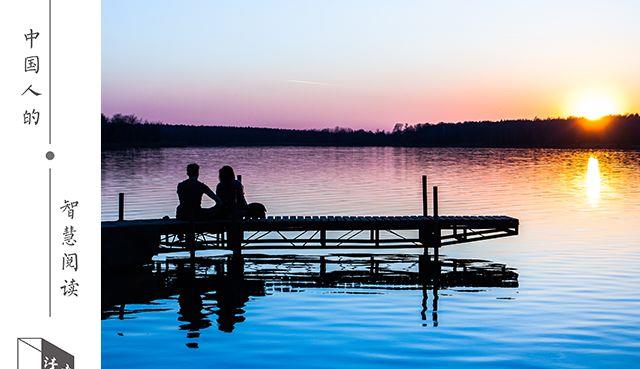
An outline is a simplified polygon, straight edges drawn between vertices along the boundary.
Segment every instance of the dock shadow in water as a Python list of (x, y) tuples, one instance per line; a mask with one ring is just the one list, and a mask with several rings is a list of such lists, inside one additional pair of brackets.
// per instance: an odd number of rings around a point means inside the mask
[[(129, 319), (151, 311), (168, 310), (154, 307), (154, 301), (161, 299), (176, 299), (178, 303), (177, 319), (179, 330), (186, 331), (187, 347), (198, 348), (198, 340), (202, 331), (216, 325), (221, 332), (232, 333), (237, 325), (245, 321), (245, 310), (252, 297), (261, 297), (277, 292), (297, 292), (312, 288), (338, 288), (346, 291), (364, 288), (375, 290), (413, 289), (422, 291), (422, 296), (420, 316), (424, 326), (438, 326), (438, 307), (440, 291), (454, 288), (473, 287), (473, 291), (484, 288), (518, 288), (518, 274), (511, 268), (481, 260), (446, 259), (440, 262), (440, 268), (433, 265), (420, 265), (420, 259), (415, 255), (392, 255), (340, 254), (323, 256), (284, 256), (262, 255), (210, 257), (204, 258), (169, 258), (162, 262), (124, 271), (103, 273), (103, 292), (102, 319)], [(144, 309), (127, 309), (127, 305), (149, 305)]]

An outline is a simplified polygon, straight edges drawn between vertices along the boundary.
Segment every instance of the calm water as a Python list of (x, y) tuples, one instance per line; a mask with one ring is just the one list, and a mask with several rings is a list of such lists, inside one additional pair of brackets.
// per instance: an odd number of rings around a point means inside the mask
[(428, 174), (430, 184), (440, 186), (440, 214), (507, 214), (521, 219), (520, 236), (444, 248), (443, 253), (450, 258), (483, 258), (518, 270), (518, 287), (442, 288), (438, 294), (437, 316), (434, 320), (433, 291), (429, 292), (425, 311), (423, 290), (410, 286), (343, 285), (335, 287), (292, 286), (270, 283), (258, 293), (245, 293), (233, 309), (232, 331), (224, 317), (229, 308), (219, 298), (224, 292), (193, 291), (188, 299), (202, 303), (185, 305), (184, 292), (126, 306), (124, 314), (106, 314), (103, 323), (103, 367), (108, 368), (413, 368), (424, 367), (481, 368), (628, 368), (640, 366), (640, 171), (640, 153), (634, 152), (544, 150), (354, 148), (205, 148), (105, 152), (102, 161), (103, 220), (115, 219), (118, 192), (126, 192), (126, 217), (130, 219), (173, 215), (176, 204), (175, 186), (182, 178), (185, 164), (199, 162), (204, 183), (215, 184), (217, 167), (229, 163), (242, 175), (249, 201), (265, 202), (271, 215), (374, 214), (420, 214), (420, 174)]

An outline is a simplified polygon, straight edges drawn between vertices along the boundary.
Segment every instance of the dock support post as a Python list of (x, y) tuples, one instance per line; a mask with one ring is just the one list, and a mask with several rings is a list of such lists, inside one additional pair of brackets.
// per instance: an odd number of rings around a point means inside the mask
[(438, 293), (439, 287), (438, 289), (439, 279), (437, 276), (434, 280), (433, 289), (432, 310), (432, 323), (434, 327), (437, 327), (439, 323), (438, 322), (438, 300), (439, 298)]
[(224, 275), (224, 262), (221, 260), (217, 260), (215, 264), (214, 263), (215, 273), (217, 277), (223, 277)]
[(441, 245), (441, 229), (439, 224), (435, 224), (432, 235), (432, 246), (434, 250), (433, 260), (435, 268), (440, 269), (439, 253), (439, 249)]
[(325, 256), (321, 256), (320, 259), (319, 273), (319, 277), (321, 281), (325, 278), (326, 274), (326, 260)]
[(441, 245), (441, 230), (440, 225), (439, 225), (437, 220), (436, 219), (436, 224), (432, 232), (432, 239), (431, 246), (433, 247), (434, 251), (433, 261), (436, 268), (440, 269), (439, 256), (439, 249)]
[(234, 256), (238, 256), (241, 255), (241, 245), (243, 241), (243, 232), (239, 225), (235, 221), (228, 230), (228, 243), (229, 247), (233, 252)]
[(380, 242), (380, 230), (378, 229), (371, 229), (370, 232), (370, 241), (372, 241), (373, 242), (375, 246), (379, 246)]
[(229, 258), (228, 269), (227, 267), (229, 277), (233, 281), (240, 281), (244, 279), (244, 262), (243, 258), (241, 254), (236, 254), (235, 253)]
[(326, 231), (325, 229), (321, 229), (320, 232), (320, 243), (322, 247), (326, 247)]
[(423, 216), (428, 216), (427, 186), (427, 176), (423, 174), (422, 179), (422, 200)]
[(124, 193), (119, 193), (118, 200), (118, 221), (123, 221), (124, 219)]
[(183, 233), (184, 239), (184, 249), (190, 253), (190, 257), (195, 258), (196, 242), (196, 233), (195, 226), (191, 221), (185, 228)]
[(185, 237), (186, 247), (189, 252), (191, 260), (195, 258), (196, 244), (196, 234), (193, 225), (191, 225), (189, 230), (185, 235)]
[(428, 249), (430, 241), (431, 236), (431, 232), (427, 226), (422, 226), (418, 231), (418, 233), (419, 239), (423, 247), (423, 255), (428, 257), (429, 253)]

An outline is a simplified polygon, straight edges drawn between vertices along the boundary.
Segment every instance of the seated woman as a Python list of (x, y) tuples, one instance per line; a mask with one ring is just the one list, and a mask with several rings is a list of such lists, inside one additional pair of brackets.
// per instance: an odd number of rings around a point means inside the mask
[(235, 173), (232, 167), (227, 165), (222, 167), (219, 171), (219, 182), (216, 188), (216, 194), (220, 200), (220, 204), (221, 215), (228, 217), (242, 217), (246, 215), (247, 207), (247, 203), (244, 194), (244, 188), (241, 182), (236, 179)]

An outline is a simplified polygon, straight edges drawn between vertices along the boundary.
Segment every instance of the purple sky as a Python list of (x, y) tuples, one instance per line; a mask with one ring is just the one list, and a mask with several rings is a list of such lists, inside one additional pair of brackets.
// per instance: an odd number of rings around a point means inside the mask
[(558, 116), (574, 114), (575, 99), (587, 92), (615, 101), (617, 112), (637, 111), (638, 101), (629, 97), (640, 96), (640, 48), (640, 30), (634, 22), (640, 8), (637, 1), (497, 1), (320, 1), (286, 0), (270, 2), (110, 0), (103, 1), (103, 113), (135, 114), (144, 119), (174, 123), (240, 125), (306, 128), (317, 128), (338, 126), (373, 129), (391, 129), (396, 122), (425, 122)]

